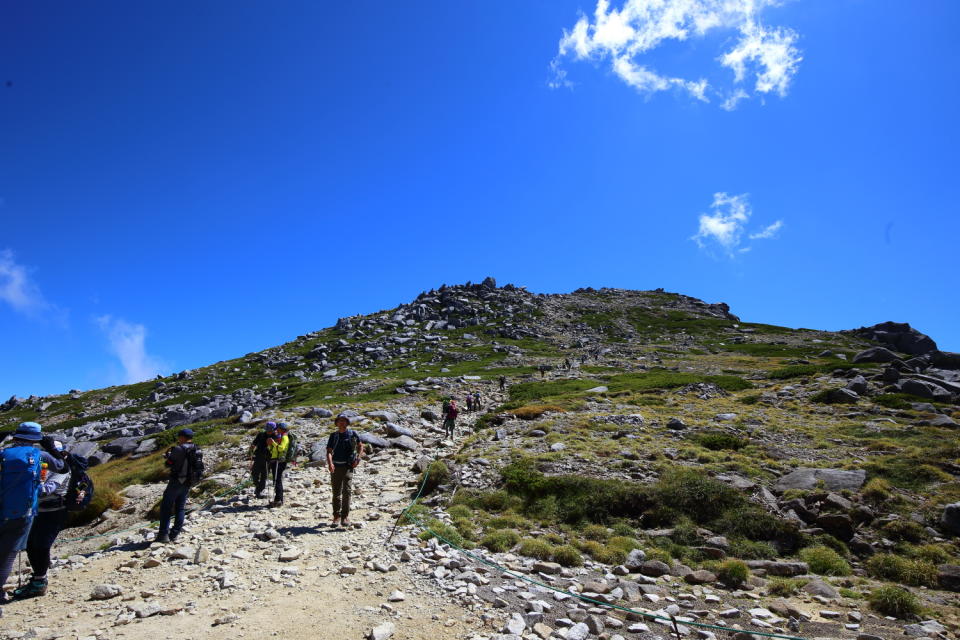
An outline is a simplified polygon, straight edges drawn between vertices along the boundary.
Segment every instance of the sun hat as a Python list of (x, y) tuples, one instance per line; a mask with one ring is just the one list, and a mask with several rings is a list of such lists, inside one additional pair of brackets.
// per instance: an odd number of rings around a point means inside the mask
[(13, 436), (17, 439), (29, 441), (38, 442), (43, 439), (41, 425), (35, 422), (22, 422), (17, 428)]

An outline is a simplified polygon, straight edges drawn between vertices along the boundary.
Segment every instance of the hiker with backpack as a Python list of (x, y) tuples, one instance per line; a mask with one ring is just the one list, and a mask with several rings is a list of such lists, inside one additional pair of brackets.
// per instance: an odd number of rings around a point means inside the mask
[(479, 411), (482, 407), (481, 399), (481, 395), (479, 391), (475, 391), (473, 395), (473, 406), (475, 411)]
[(339, 413), (334, 422), (337, 430), (329, 436), (327, 446), (327, 458), (328, 468), (331, 474), (332, 490), (332, 505), (333, 513), (332, 526), (350, 526), (349, 517), (353, 472), (363, 457), (364, 449), (358, 435), (347, 426), (350, 424), (349, 417)]
[(445, 432), (445, 436), (453, 440), (455, 428), (455, 421), (458, 415), (458, 409), (456, 400), (451, 399), (449, 405), (446, 406), (446, 410), (444, 416), (444, 422), (443, 424)]
[[(185, 517), (185, 508), (190, 488), (199, 482), (202, 477), (204, 469), (202, 453), (192, 441), (194, 434), (190, 428), (183, 428), (178, 433), (178, 444), (170, 449), (164, 454), (166, 466), (171, 470), (170, 477), (161, 502), (159, 528), (155, 542), (164, 543), (175, 541), (183, 528)], [(169, 528), (171, 517), (175, 518), (173, 527)]]
[(251, 479), (255, 488), (254, 498), (261, 498), (265, 488), (269, 467), (269, 460), (270, 456), (268, 440), (274, 440), (276, 433), (276, 423), (271, 421), (266, 423), (264, 430), (256, 435), (248, 450), (248, 460), (252, 460), (251, 471)]
[(507, 381), (505, 376), (501, 375), (500, 375), (498, 379), (499, 389), (502, 393), (505, 390)]
[(51, 488), (44, 485), (50, 474), (62, 474), (66, 468), (61, 452), (57, 451), (51, 439), (42, 437), (42, 426), (34, 422), (24, 422), (17, 427), (11, 444), (0, 450), (0, 605), (8, 601), (3, 587), (12, 570), (17, 554), (25, 548), (34, 519), (37, 515), (39, 496)]
[[(13, 595), (14, 599), (26, 599), (45, 595), (47, 591), (47, 572), (51, 563), (50, 551), (58, 535), (66, 523), (68, 494), (73, 483), (71, 466), (68, 461), (62, 473), (45, 468), (41, 471), (42, 481), (37, 513), (32, 523), (26, 545), (26, 550), (32, 572), (30, 581), (25, 585), (15, 590)], [(68, 455), (60, 441), (52, 441), (53, 449), (57, 451), (57, 456), (66, 459)]]
[(268, 505), (271, 507), (282, 506), (284, 497), (283, 474), (287, 466), (290, 442), (289, 430), (286, 423), (282, 422), (277, 425), (276, 432), (273, 437), (267, 439), (270, 469), (274, 485), (274, 500)]
[(473, 395), (469, 392), (468, 392), (465, 397), (466, 407), (467, 407), (467, 411), (473, 411)]

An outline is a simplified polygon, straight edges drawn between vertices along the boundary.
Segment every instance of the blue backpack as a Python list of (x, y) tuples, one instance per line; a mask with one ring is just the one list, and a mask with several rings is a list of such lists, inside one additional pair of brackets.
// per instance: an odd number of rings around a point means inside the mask
[(0, 523), (36, 514), (41, 480), (41, 457), (39, 448), (29, 445), (10, 447), (0, 450)]

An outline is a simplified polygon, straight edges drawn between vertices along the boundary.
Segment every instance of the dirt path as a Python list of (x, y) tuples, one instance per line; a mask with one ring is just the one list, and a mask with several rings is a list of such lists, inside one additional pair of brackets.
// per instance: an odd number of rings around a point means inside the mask
[[(329, 475), (325, 468), (296, 468), (288, 472), (286, 506), (270, 510), (247, 493), (192, 516), (178, 542), (168, 545), (132, 544), (97, 552), (107, 538), (57, 545), (54, 550), (59, 557), (71, 556), (66, 565), (51, 572), (49, 593), (45, 597), (6, 605), (0, 625), (0, 638), (187, 638), (208, 639), (281, 637), (362, 638), (377, 624), (394, 623), (393, 638), (413, 640), (468, 637), (481, 624), (478, 615), (467, 613), (437, 592), (437, 585), (419, 573), (423, 569), (400, 559), (402, 551), (384, 544), (398, 514), (409, 502), (413, 462), (421, 454), (393, 449), (378, 453), (364, 464), (354, 483), (353, 529), (331, 529)], [(92, 590), (102, 584), (118, 585), (123, 594), (106, 600), (90, 600)], [(387, 602), (395, 590), (404, 593), (403, 600)], [(279, 559), (284, 552), (297, 557), (286, 562)]]

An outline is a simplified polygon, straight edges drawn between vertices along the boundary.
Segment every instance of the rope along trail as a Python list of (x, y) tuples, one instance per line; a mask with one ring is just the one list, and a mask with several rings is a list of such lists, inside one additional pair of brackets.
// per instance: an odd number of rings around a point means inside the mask
[(525, 575), (516, 573), (498, 564), (471, 552), (442, 536), (409, 512), (420, 498), (429, 476), (429, 466), (424, 473), (424, 478), (417, 493), (411, 502), (401, 513), (399, 522), (405, 519), (414, 523), (422, 529), (468, 557), (505, 575), (549, 590), (569, 596), (590, 604), (641, 616), (647, 619), (659, 621), (675, 625), (680, 624), (705, 629), (732, 633), (743, 632), (753, 635), (784, 640), (806, 640), (802, 637), (759, 631), (747, 631), (740, 629), (691, 621), (681, 621), (672, 617), (667, 617), (640, 611), (631, 608), (605, 602), (543, 583)]

